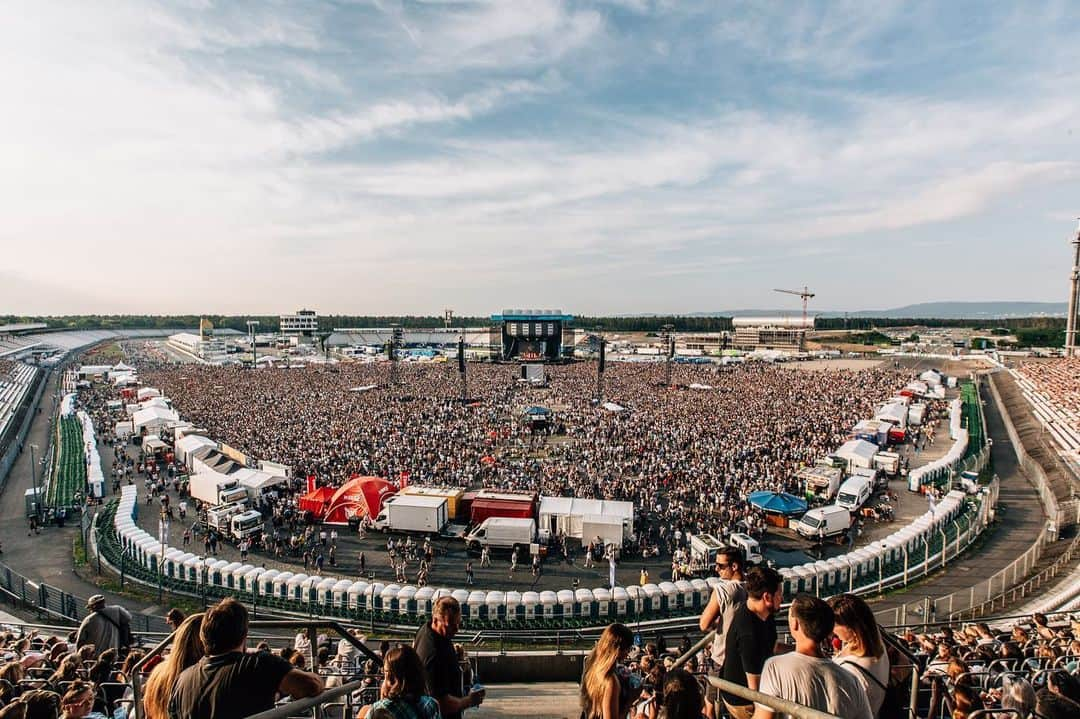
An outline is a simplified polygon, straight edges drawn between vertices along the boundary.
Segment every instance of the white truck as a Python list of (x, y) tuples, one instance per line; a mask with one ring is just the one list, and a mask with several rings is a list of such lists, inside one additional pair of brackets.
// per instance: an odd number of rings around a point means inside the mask
[(802, 481), (805, 495), (811, 495), (822, 502), (830, 502), (835, 496), (839, 488), (842, 477), (842, 470), (837, 467), (819, 465), (800, 469), (796, 476)]
[(380, 512), (374, 520), (374, 529), (382, 531), (436, 533), (440, 532), (448, 525), (447, 501), (445, 497), (439, 497), (419, 495), (397, 495), (384, 500)]
[(245, 537), (255, 539), (262, 534), (264, 528), (264, 524), (262, 516), (260, 512), (256, 510), (247, 510), (231, 516), (229, 524), (229, 535), (232, 540), (239, 541)]
[(219, 505), (212, 507), (206, 510), (205, 515), (205, 525), (208, 530), (213, 530), (222, 535), (229, 535), (231, 531), (231, 520), (233, 517), (248, 511), (245, 503), (237, 502)]
[(873, 480), (866, 476), (856, 475), (848, 478), (840, 488), (835, 503), (851, 512), (856, 512), (869, 498), (872, 493), (873, 485)]
[(894, 477), (898, 475), (900, 466), (900, 454), (893, 452), (887, 452), (883, 451), (876, 454), (873, 461), (874, 468), (880, 471), (884, 474), (890, 477)]
[(527, 518), (489, 517), (476, 527), (464, 537), (466, 547), (471, 550), (476, 551), (484, 547), (512, 549), (532, 544), (536, 536), (536, 519)]
[(809, 510), (792, 525), (797, 533), (810, 539), (827, 538), (845, 533), (851, 526), (851, 515), (847, 508), (837, 505), (830, 505)]
[(189, 479), (189, 490), (192, 498), (213, 506), (245, 501), (248, 496), (247, 491), (235, 480), (216, 474), (201, 473), (191, 475)]
[(761, 551), (760, 543), (755, 539), (744, 533), (733, 533), (728, 538), (729, 543), (733, 546), (742, 549), (745, 559), (748, 564), (760, 564), (764, 562), (764, 557)]

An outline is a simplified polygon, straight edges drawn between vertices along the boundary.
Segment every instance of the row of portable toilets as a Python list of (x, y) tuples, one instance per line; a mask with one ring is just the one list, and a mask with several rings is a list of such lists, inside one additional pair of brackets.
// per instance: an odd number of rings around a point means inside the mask
[[(256, 601), (295, 602), (300, 610), (325, 609), (335, 613), (373, 611), (428, 617), (435, 599), (450, 594), (460, 601), (465, 619), (603, 618), (699, 611), (705, 606), (717, 581), (715, 577), (638, 586), (534, 592), (492, 591), (423, 587), (319, 576), (263, 568), (245, 563), (206, 558), (163, 545), (134, 523), (137, 506), (135, 486), (124, 486), (114, 522), (120, 545), (137, 564), (155, 573), (161, 564), (166, 579), (190, 584), (193, 590), (203, 585), (252, 596)], [(878, 579), (879, 565), (902, 559), (903, 548), (917, 554), (942, 522), (951, 521), (964, 507), (964, 495), (953, 491), (940, 503), (932, 517), (930, 512), (874, 547), (861, 549), (845, 556), (781, 570), (786, 597), (802, 591), (824, 594), (840, 593)]]

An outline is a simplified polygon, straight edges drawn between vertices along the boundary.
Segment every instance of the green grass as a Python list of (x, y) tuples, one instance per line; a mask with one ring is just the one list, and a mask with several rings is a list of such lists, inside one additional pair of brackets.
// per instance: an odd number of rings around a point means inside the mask
[(54, 507), (71, 507), (75, 505), (74, 497), (75, 493), (84, 493), (86, 485), (86, 465), (83, 454), (83, 438), (81, 425), (75, 416), (61, 418), (55, 441), (56, 450), (54, 456), (53, 473), (45, 499), (46, 505)]

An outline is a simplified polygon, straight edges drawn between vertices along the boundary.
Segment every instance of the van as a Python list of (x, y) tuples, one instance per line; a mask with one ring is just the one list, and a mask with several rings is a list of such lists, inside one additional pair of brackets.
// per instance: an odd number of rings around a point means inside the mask
[(872, 491), (872, 480), (866, 476), (856, 475), (847, 479), (840, 487), (835, 504), (845, 508), (850, 512), (856, 512), (869, 498)]
[(836, 505), (830, 505), (809, 510), (793, 524), (795, 531), (806, 538), (825, 538), (843, 534), (849, 529), (851, 522), (851, 514), (846, 508)]

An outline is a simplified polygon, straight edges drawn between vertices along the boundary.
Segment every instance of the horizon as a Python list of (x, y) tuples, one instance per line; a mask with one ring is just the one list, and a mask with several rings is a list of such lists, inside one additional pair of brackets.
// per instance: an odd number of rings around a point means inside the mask
[(899, 3), (716, 4), (641, 0), (405, 3), (204, 6), (196, 3), (112, 0), (104, 4), (24, 3), (0, 29), (0, 71), (14, 99), (0, 118), (5, 147), (0, 308), (26, 315), (179, 314), (196, 303), (233, 316), (312, 305), (322, 314), (425, 315), (451, 305), (460, 315), (483, 316), (506, 304), (584, 308), (590, 316), (711, 312), (711, 307), (786, 307), (801, 313), (798, 298), (778, 299), (772, 289), (808, 286), (831, 313), (927, 302), (944, 286), (961, 301), (973, 301), (990, 287), (1006, 301), (1065, 301), (1080, 181), (1078, 6), (1065, 3), (1029, 8)]

